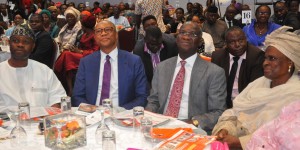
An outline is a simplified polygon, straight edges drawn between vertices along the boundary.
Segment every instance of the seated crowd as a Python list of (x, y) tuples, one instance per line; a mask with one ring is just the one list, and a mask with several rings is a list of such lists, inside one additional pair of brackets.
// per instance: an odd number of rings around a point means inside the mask
[[(142, 106), (149, 111), (173, 117), (194, 125), (217, 137), (217, 141), (226, 142), (230, 148), (243, 149), (276, 148), (276, 144), (272, 144), (277, 136), (266, 131), (281, 116), (287, 115), (282, 109), (292, 109), (291, 104), (296, 104), (300, 96), (300, 84), (298, 72), (300, 68), (300, 23), (299, 0), (293, 0), (279, 1), (273, 4), (274, 15), (268, 5), (259, 5), (255, 11), (255, 18), (249, 24), (243, 24), (241, 18), (242, 10), (249, 10), (249, 6), (240, 4), (233, 1), (227, 8), (223, 17), (218, 14), (218, 8), (209, 0), (205, 9), (198, 3), (186, 3), (186, 11), (182, 8), (175, 8), (160, 1), (155, 3), (139, 1), (131, 5), (121, 2), (115, 6), (105, 2), (101, 7), (99, 2), (94, 2), (93, 8), (81, 3), (77, 4), (73, 2), (66, 4), (52, 2), (32, 4), (28, 8), (24, 8), (21, 3), (17, 3), (15, 8), (10, 9), (4, 4), (0, 4), (0, 27), (2, 46), (7, 39), (10, 52), (0, 50), (0, 108), (7, 106), (16, 105), (20, 102), (27, 101), (32, 106), (43, 106), (60, 107), (60, 97), (72, 96), (72, 106), (77, 107), (82, 103), (92, 104), (98, 106), (102, 104), (102, 100), (108, 98), (112, 100), (114, 106), (130, 109), (136, 106)], [(117, 33), (134, 30), (137, 34), (134, 48), (121, 50), (118, 40), (122, 37)], [(159, 9), (150, 11), (145, 7), (152, 4)], [(300, 146), (287, 145), (290, 150)], [(295, 137), (299, 138), (300, 134), (296, 133)], [(295, 123), (296, 115), (291, 122)]]

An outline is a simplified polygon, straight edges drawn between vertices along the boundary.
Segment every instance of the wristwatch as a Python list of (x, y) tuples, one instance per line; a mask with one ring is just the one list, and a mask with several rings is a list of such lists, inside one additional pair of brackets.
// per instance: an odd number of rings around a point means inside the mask
[(194, 126), (198, 127), (199, 123), (199, 121), (195, 119), (192, 119), (192, 122)]

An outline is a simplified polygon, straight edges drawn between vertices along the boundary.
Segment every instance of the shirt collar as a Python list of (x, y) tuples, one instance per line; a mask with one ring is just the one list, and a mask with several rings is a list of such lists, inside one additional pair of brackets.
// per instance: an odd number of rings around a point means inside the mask
[[(189, 66), (192, 67), (194, 63), (195, 62), (197, 57), (198, 57), (198, 55), (196, 52), (195, 54), (191, 56), (186, 59), (185, 58), (186, 64), (185, 66)], [(176, 66), (181, 66), (180, 60), (181, 62), (182, 60), (179, 55), (178, 53), (178, 56)]]
[[(146, 52), (150, 54), (150, 55), (153, 54), (155, 54), (151, 52), (148, 48), (146, 43), (145, 41), (144, 48), (144, 52)], [(159, 55), (160, 52), (164, 47), (163, 43), (162, 43), (160, 48), (157, 52)]]
[[(239, 58), (246, 59), (246, 50), (243, 55), (239, 56), (241, 57)], [(229, 53), (230, 59), (231, 60), (234, 58), (232, 57), (236, 57), (235, 56)]]
[(108, 54), (105, 53), (100, 50), (101, 54), (101, 60), (105, 60), (104, 61), (106, 60), (106, 56), (109, 55), (111, 60), (113, 61), (117, 60), (118, 52), (118, 48), (117, 47), (114, 49)]

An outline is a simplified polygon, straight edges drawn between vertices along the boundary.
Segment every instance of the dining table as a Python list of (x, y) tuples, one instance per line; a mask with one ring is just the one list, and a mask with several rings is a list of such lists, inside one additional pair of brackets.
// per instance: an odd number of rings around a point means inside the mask
[[(146, 150), (150, 150), (154, 148), (159, 142), (156, 140), (150, 140), (144, 137), (140, 130), (137, 130), (131, 127), (126, 126), (122, 126), (118, 124), (114, 123), (110, 123), (108, 126), (110, 130), (115, 131), (116, 139), (116, 150), (130, 150), (135, 149)], [(26, 131), (27, 135), (27, 139), (26, 144), (18, 145), (14, 143), (8, 138), (6, 139), (0, 138), (0, 148), (4, 150), (36, 150), (34, 149), (42, 150), (46, 150), (51, 149), (45, 146), (45, 140), (44, 136), (41, 132), (38, 127), (40, 122), (32, 122), (28, 124), (23, 124), (22, 126)], [(86, 139), (87, 145), (76, 149), (80, 150), (101, 150), (102, 146), (97, 140), (95, 134), (97, 128), (100, 122), (86, 127)], [(185, 128), (189, 128), (193, 129), (197, 133), (202, 134), (202, 135), (207, 133), (203, 130), (198, 128), (191, 124), (188, 124), (180, 120), (174, 119), (169, 120), (168, 122), (156, 127), (167, 128), (174, 128), (178, 127)], [(8, 133), (14, 127), (14, 123), (10, 122), (6, 128), (0, 128), (6, 130)], [(209, 145), (204, 149), (210, 149)]]

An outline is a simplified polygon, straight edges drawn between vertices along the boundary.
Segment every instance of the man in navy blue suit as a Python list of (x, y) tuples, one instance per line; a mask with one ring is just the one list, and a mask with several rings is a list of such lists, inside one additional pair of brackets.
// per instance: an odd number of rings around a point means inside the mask
[(100, 47), (100, 51), (97, 51), (81, 59), (77, 75), (73, 92), (72, 103), (73, 106), (77, 106), (81, 103), (86, 103), (94, 105), (101, 105), (103, 99), (108, 98), (112, 100), (114, 106), (124, 107), (126, 109), (131, 109), (136, 106), (145, 106), (147, 103), (146, 99), (148, 95), (147, 84), (147, 80), (143, 64), (139, 57), (126, 51), (120, 50), (117, 47), (117, 42), (118, 36), (115, 25), (109, 21), (102, 21), (95, 26), (95, 40)]

